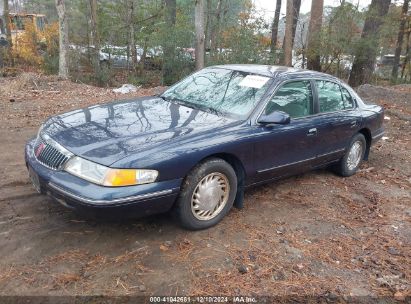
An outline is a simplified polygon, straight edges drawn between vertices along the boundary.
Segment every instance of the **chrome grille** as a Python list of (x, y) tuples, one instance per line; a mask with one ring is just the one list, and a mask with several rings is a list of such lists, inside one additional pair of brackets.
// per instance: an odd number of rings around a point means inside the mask
[(34, 148), (34, 154), (37, 160), (42, 164), (50, 169), (57, 170), (61, 169), (71, 156), (69, 151), (65, 151), (65, 149), (61, 147), (56, 143), (51, 140), (52, 139), (44, 140), (40, 135), (36, 141)]

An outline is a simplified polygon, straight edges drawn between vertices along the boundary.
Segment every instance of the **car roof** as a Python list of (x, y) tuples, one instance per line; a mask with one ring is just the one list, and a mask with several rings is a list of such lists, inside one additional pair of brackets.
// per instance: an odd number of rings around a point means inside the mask
[(335, 80), (340, 82), (341, 81), (337, 78), (327, 74), (310, 70), (303, 69), (284, 66), (261, 65), (253, 64), (228, 64), (226, 65), (221, 65), (211, 66), (214, 68), (221, 68), (233, 70), (260, 75), (268, 77), (275, 78), (286, 76), (290, 79), (295, 78), (309, 77), (310, 78), (325, 78)]

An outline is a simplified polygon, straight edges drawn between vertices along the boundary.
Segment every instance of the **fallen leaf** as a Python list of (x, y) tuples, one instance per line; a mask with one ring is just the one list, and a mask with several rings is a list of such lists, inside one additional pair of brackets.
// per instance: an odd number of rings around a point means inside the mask
[(169, 249), (169, 247), (164, 245), (160, 245), (160, 250), (164, 251), (168, 251)]

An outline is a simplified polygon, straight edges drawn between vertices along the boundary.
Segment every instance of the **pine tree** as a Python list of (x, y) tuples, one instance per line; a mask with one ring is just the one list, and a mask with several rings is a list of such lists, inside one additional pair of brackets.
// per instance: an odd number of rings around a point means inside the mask
[(349, 79), (349, 83), (353, 88), (364, 83), (369, 82), (374, 71), (378, 47), (379, 37), (379, 30), (383, 22), (383, 18), (388, 12), (389, 7), (391, 0), (372, 0), (371, 4), (368, 10), (361, 37), (360, 43), (356, 51), (354, 62), (351, 71)]
[(397, 40), (395, 54), (394, 63), (391, 78), (392, 76), (392, 81), (394, 84), (397, 80), (398, 76), (398, 72), (400, 64), (400, 58), (402, 50), (403, 41), (405, 29), (408, 13), (409, 4), (409, 0), (404, 0), (402, 11), (401, 19), (399, 28)]
[(204, 45), (205, 41), (204, 20), (204, 0), (196, 0), (195, 3), (195, 24), (196, 36), (195, 57), (196, 69), (199, 70), (203, 68), (204, 67), (205, 51)]
[(321, 47), (321, 38), (320, 40), (322, 23), (323, 11), (323, 0), (313, 0), (311, 7), (311, 14), (309, 26), (307, 50), (307, 67), (312, 70), (321, 71), (320, 51)]

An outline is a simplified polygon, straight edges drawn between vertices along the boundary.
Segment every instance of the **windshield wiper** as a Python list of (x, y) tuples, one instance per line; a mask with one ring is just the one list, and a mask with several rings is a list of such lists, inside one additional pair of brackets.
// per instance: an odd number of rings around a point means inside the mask
[(183, 100), (176, 98), (169, 98), (162, 95), (158, 95), (158, 97), (162, 98), (165, 101), (171, 102), (179, 105), (186, 105), (186, 102)]
[(204, 105), (203, 109), (204, 107), (204, 111), (205, 111), (218, 116), (222, 115), (223, 113), (215, 109), (210, 107), (205, 107)]
[(164, 96), (160, 94), (161, 95), (158, 95), (156, 96), (164, 100), (165, 101), (169, 101), (169, 99)]
[(221, 112), (215, 109), (201, 104), (193, 103), (185, 101), (185, 105), (199, 110), (213, 114), (218, 116), (223, 114)]
[(200, 110), (206, 112), (219, 116), (223, 114), (223, 113), (213, 108), (209, 107), (203, 105), (190, 102), (181, 99), (175, 98), (168, 98), (162, 95), (159, 95), (159, 97), (166, 101), (170, 102), (187, 107), (194, 109)]

